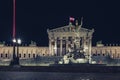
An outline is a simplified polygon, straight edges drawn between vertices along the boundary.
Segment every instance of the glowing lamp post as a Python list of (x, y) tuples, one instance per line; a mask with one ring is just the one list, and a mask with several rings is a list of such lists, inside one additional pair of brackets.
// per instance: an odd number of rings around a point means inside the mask
[[(13, 0), (13, 58), (10, 63), (10, 66), (19, 65), (19, 55), (18, 57), (19, 50), (18, 45), (21, 44), (21, 40), (19, 39), (16, 40), (16, 0)], [(16, 49), (16, 45), (17, 47), (17, 52)], [(17, 54), (16, 55), (16, 53), (17, 53)]]
[(17, 39), (17, 56), (19, 59), (19, 46), (21, 43), (21, 39)]
[[(19, 46), (21, 43), (21, 39), (17, 39), (17, 41), (14, 37), (13, 42), (13, 59), (10, 64), (11, 65), (19, 65), (19, 55), (18, 57), (19, 53)], [(17, 46), (17, 50), (16, 52), (16, 48)]]
[[(19, 54), (19, 46), (21, 43), (21, 39), (17, 39), (17, 41), (14, 37), (13, 42), (13, 44), (14, 50), (16, 46), (17, 46), (17, 56), (14, 57), (20, 57), (18, 56)], [(16, 55), (14, 54), (16, 51), (15, 50), (14, 51), (13, 54)]]
[[(15, 38), (11, 41), (13, 41), (13, 59), (12, 61), (13, 63), (16, 57), (16, 53), (15, 55), (16, 52), (15, 49), (16, 43), (16, 39)], [(12, 63), (11, 62), (11, 64), (12, 64)]]
[(21, 39), (18, 39), (17, 42), (19, 44), (21, 44)]
[(14, 43), (16, 43), (16, 39), (14, 37), (13, 42)]

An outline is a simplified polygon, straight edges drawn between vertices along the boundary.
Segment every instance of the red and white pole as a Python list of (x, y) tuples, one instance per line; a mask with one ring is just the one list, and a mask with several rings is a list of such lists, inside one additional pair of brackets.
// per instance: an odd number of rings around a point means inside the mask
[(13, 40), (16, 36), (16, 16), (15, 18), (16, 14), (16, 0), (13, 0)]

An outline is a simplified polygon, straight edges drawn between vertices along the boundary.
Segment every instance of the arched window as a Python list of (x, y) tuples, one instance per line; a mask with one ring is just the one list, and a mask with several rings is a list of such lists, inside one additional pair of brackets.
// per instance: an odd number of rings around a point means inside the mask
[(5, 55), (6, 59), (8, 56), (7, 52)]
[(28, 54), (29, 59), (30, 58), (30, 54)]
[(26, 56), (26, 54), (24, 54), (24, 59)]
[(118, 58), (120, 58), (120, 54), (118, 52)]
[(1, 52), (1, 57), (2, 59), (3, 55)]
[(35, 54), (33, 54), (33, 58), (35, 58)]
[(100, 56), (100, 54), (97, 55)]
[(21, 54), (19, 54), (19, 58), (21, 58)]
[(96, 54), (93, 54), (93, 56), (96, 56)]
[(102, 55), (105, 56), (105, 54)]
[(45, 56), (45, 54), (42, 55)]
[(115, 59), (115, 54), (113, 52), (113, 59)]

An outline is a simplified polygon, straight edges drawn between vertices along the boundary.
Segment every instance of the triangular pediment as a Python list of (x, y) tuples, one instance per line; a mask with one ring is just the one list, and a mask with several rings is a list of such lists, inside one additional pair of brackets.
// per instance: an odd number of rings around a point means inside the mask
[[(68, 25), (66, 26), (65, 26), (53, 29), (49, 30), (51, 32), (66, 32), (70, 31), (70, 25)], [(74, 27), (74, 25), (71, 25), (72, 26)]]
[(77, 31), (82, 32), (87, 32), (92, 31), (90, 29), (82, 28), (80, 24), (78, 27), (77, 27), (73, 25), (69, 25), (65, 26), (53, 29), (49, 30), (49, 32), (68, 32), (72, 31), (73, 32)]

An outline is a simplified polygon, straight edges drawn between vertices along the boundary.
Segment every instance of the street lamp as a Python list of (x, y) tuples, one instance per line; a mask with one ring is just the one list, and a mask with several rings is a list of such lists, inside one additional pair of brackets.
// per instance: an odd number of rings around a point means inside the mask
[(17, 42), (19, 44), (21, 44), (21, 39), (18, 39)]
[(17, 39), (17, 56), (19, 59), (19, 46), (21, 43), (21, 39)]
[(16, 56), (15, 51), (16, 53), (15, 49), (16, 43), (16, 39), (15, 38), (11, 41), (13, 41), (13, 62), (15, 60)]
[[(19, 51), (19, 46), (21, 43), (21, 39), (15, 39), (15, 38), (11, 41), (13, 41), (13, 59), (10, 64), (11, 65), (19, 65), (19, 55), (18, 57)], [(17, 50), (16, 52), (16, 48), (17, 46)]]
[[(19, 51), (19, 46), (21, 43), (21, 39), (19, 37), (16, 41), (15, 37), (13, 40), (13, 51), (14, 49), (13, 54), (14, 55), (13, 58), (18, 57)], [(16, 53), (15, 48), (17, 45), (17, 56), (14, 54)]]
[(14, 43), (16, 43), (16, 39), (14, 37), (13, 42)]

